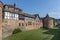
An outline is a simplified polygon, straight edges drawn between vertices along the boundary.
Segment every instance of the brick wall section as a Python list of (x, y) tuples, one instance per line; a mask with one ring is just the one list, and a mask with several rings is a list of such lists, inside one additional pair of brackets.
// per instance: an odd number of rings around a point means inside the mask
[[(41, 24), (40, 19), (38, 22), (34, 21), (30, 21), (32, 22), (32, 25), (28, 25), (28, 22), (31, 22), (28, 20), (23, 20), (25, 21), (21, 20), (14, 20), (4, 19), (3, 25), (9, 25), (7, 26), (13, 29), (17, 28), (21, 28), (21, 30), (27, 30), (36, 29), (40, 28), (40, 22)], [(19, 27), (19, 23), (22, 25), (23, 22), (23, 26), (20, 26)]]
[[(23, 20), (25, 21), (19, 20), (14, 20), (4, 19), (3, 24), (3, 38), (7, 37), (8, 36), (12, 34), (10, 33), (12, 33), (14, 29), (19, 28), (23, 31), (27, 30), (38, 29), (41, 27), (40, 24), (41, 23), (39, 19), (38, 22), (34, 21), (32, 21), (32, 25), (28, 25), (28, 22), (30, 21), (26, 20), (27, 21)], [(19, 25), (20, 22), (21, 24), (22, 25), (22, 23), (25, 25), (22, 26), (20, 26)]]
[(0, 6), (0, 40), (2, 40), (2, 8)]
[(43, 21), (43, 27), (46, 28), (53, 28), (54, 26), (54, 20), (53, 19), (45, 18)]
[(2, 2), (0, 2), (0, 40), (2, 40)]

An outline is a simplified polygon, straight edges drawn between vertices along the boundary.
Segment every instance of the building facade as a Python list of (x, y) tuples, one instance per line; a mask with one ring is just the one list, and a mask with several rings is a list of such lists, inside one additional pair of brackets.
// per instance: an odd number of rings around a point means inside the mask
[(38, 14), (31, 15), (31, 14), (24, 13), (21, 9), (17, 8), (15, 4), (13, 5), (6, 5), (8, 4), (4, 5), (3, 4), (0, 0), (0, 39), (2, 40), (2, 36), (4, 38), (12, 34), (13, 30), (17, 28), (20, 28), (22, 31), (27, 30), (38, 29), (42, 27), (49, 28), (53, 28), (54, 25), (53, 20), (51, 20), (48, 16), (48, 14), (42, 21), (40, 18)]
[(54, 20), (50, 17), (49, 17), (48, 13), (45, 18), (44, 16), (43, 23), (43, 27), (46, 28), (53, 28), (55, 23), (54, 24)]
[(6, 5), (8, 4), (4, 5), (2, 4), (4, 3), (0, 2), (0, 8), (1, 6), (0, 10), (1, 18), (0, 17), (1, 21), (2, 26), (1, 24), (2, 30), (1, 28), (2, 32), (3, 38), (7, 36), (11, 35), (11, 33), (12, 33), (14, 29), (19, 28), (23, 31), (26, 30), (38, 29), (43, 26), (39, 24), (42, 24), (42, 20), (41, 22), (39, 15), (37, 14), (32, 15), (30, 14), (25, 13), (20, 9), (15, 6), (15, 4), (13, 5)]

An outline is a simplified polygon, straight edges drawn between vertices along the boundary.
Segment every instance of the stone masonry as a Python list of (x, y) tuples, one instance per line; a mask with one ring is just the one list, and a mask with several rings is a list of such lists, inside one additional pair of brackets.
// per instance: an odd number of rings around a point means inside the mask
[(21, 9), (17, 8), (15, 4), (13, 5), (6, 5), (8, 4), (4, 5), (3, 4), (0, 0), (0, 40), (2, 40), (2, 39), (7, 37), (11, 35), (14, 29), (19, 28), (23, 31), (25, 31), (35, 29), (39, 29), (44, 27), (45, 28), (53, 28), (54, 24), (53, 21), (55, 21), (48, 16), (48, 15), (44, 18), (41, 20), (38, 14), (31, 15), (31, 14), (24, 13)]

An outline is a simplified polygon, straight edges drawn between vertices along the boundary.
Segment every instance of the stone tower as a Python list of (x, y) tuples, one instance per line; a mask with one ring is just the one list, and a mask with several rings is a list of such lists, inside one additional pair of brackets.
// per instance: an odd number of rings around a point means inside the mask
[(54, 24), (54, 22), (52, 18), (48, 16), (50, 15), (47, 14), (45, 18), (43, 20), (43, 27), (46, 28), (53, 28)]
[(0, 0), (0, 40), (2, 40), (2, 14), (3, 4)]

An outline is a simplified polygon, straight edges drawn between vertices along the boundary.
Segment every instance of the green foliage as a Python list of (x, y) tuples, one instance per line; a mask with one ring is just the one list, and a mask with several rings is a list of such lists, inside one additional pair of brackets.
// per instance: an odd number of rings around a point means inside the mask
[(60, 26), (59, 24), (57, 28), (49, 29), (43, 29), (43, 28), (36, 30), (25, 31), (20, 33), (14, 34), (13, 35), (8, 37), (5, 39), (3, 40), (60, 40)]
[(13, 35), (8, 37), (5, 39), (3, 40), (47, 40), (51, 39), (51, 35), (44, 34), (43, 32), (44, 32), (48, 31), (44, 29), (40, 29), (36, 30), (24, 31), (20, 33), (14, 34)]
[(21, 32), (22, 32), (21, 29), (18, 28), (14, 30), (13, 33), (14, 34)]

